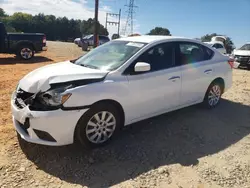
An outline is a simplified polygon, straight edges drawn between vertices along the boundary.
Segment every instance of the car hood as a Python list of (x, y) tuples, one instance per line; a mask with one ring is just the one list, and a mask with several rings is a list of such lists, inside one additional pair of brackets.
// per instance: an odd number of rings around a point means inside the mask
[(248, 50), (234, 50), (233, 54), (236, 55), (246, 56), (250, 56), (250, 51)]
[(96, 79), (100, 79), (105, 77), (108, 72), (103, 70), (93, 69), (81, 66), (74, 64), (69, 61), (64, 61), (66, 62), (62, 62), (44, 66), (33, 71), (28, 74), (21, 79), (18, 87), (27, 92), (34, 93), (46, 91), (51, 87), (51, 84), (63, 83), (68, 82), (81, 80)]

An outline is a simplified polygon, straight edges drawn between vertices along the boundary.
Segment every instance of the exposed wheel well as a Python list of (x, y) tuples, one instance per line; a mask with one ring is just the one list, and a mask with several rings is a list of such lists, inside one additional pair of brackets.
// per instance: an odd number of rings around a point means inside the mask
[(125, 114), (123, 109), (120, 103), (114, 100), (108, 99), (104, 99), (106, 100), (101, 100), (97, 102), (96, 102), (92, 105), (97, 105), (101, 103), (106, 103), (111, 104), (115, 106), (119, 112), (120, 116), (121, 114), (121, 119), (122, 125), (124, 125), (125, 119)]
[(21, 46), (29, 46), (33, 48), (33, 51), (35, 51), (35, 47), (33, 43), (27, 42), (21, 42), (19, 43), (18, 43), (16, 47), (16, 51), (18, 52)]
[(224, 93), (225, 85), (224, 79), (220, 77), (219, 77), (215, 79), (211, 82), (210, 86), (212, 83), (216, 83), (215, 82), (220, 84), (220, 85), (222, 89), (222, 93)]

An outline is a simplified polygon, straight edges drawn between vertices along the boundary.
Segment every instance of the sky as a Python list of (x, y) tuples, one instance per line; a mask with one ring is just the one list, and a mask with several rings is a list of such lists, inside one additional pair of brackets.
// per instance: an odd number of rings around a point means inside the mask
[[(198, 38), (206, 34), (217, 33), (231, 37), (236, 46), (239, 47), (245, 43), (250, 41), (250, 0), (153, 0), (134, 0), (136, 5), (134, 17), (134, 33), (146, 34), (152, 29), (157, 26), (168, 28), (173, 36), (181, 36), (191, 38)], [(46, 14), (53, 14), (56, 16), (65, 16), (69, 18), (82, 19), (87, 19), (90, 17), (94, 18), (94, 0), (0, 0), (0, 7), (4, 9), (10, 15), (18, 11), (33, 14), (43, 13)], [(127, 17), (127, 12), (128, 7), (124, 4), (128, 4), (129, 0), (100, 0), (99, 17), (101, 24), (105, 25), (106, 16), (106, 12), (118, 13), (120, 8), (122, 9), (121, 24), (121, 31), (123, 31)], [(111, 35), (117, 32), (117, 27), (108, 25), (108, 29)], [(117, 19), (109, 17), (109, 21), (117, 21)]]

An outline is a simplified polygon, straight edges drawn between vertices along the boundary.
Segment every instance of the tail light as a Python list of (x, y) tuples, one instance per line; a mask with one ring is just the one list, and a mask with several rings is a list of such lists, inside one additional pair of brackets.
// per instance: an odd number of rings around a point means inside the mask
[(44, 35), (43, 39), (43, 43), (46, 44), (46, 36)]
[(234, 58), (230, 57), (228, 61), (228, 63), (232, 69), (234, 66)]

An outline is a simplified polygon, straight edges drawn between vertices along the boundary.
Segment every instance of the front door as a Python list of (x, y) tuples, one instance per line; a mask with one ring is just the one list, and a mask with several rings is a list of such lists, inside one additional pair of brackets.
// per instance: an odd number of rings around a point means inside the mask
[[(151, 48), (142, 54), (135, 62), (131, 64), (127, 72), (127, 76), (129, 85), (131, 105), (129, 109), (131, 109), (126, 115), (128, 119), (132, 120), (140, 119), (146, 117), (153, 116), (154, 114), (158, 114), (179, 105), (180, 96), (181, 90), (181, 72), (180, 67), (175, 66), (174, 58), (175, 48), (173, 43), (162, 43)], [(138, 73), (134, 72), (134, 65), (138, 62), (145, 62), (150, 64), (151, 68), (150, 72)]]

